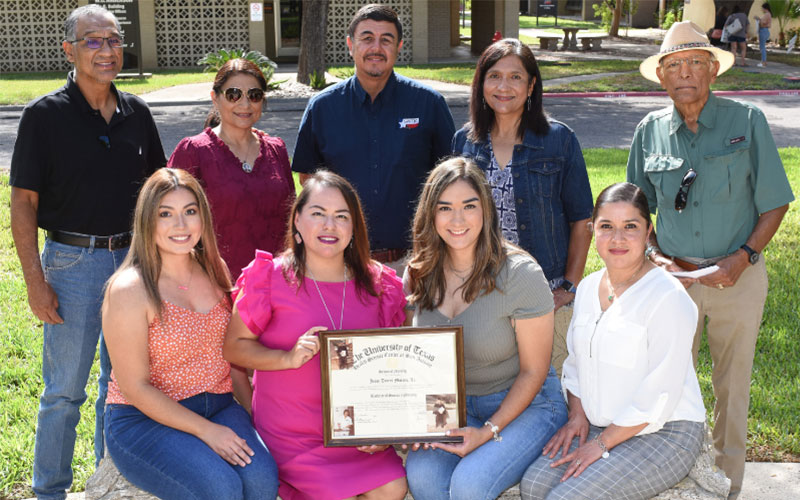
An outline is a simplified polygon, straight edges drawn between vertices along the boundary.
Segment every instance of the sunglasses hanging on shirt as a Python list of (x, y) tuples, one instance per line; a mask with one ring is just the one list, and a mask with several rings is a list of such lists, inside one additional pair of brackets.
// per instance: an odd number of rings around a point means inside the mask
[(688, 201), (688, 193), (691, 186), (695, 181), (697, 177), (697, 172), (690, 168), (682, 178), (678, 192), (675, 199), (675, 210), (679, 212), (686, 208)]

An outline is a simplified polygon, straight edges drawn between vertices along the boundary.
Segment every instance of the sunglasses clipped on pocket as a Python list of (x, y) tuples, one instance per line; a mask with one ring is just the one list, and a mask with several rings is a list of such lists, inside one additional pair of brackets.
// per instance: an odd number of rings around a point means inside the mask
[(688, 195), (689, 189), (696, 179), (697, 175), (696, 171), (690, 168), (682, 178), (678, 192), (675, 199), (675, 210), (679, 212), (686, 208), (688, 201)]
[(235, 103), (239, 101), (246, 92), (248, 100), (253, 103), (260, 103), (265, 98), (265, 91), (259, 88), (250, 88), (244, 93), (242, 89), (235, 87), (226, 88), (223, 93), (228, 102)]

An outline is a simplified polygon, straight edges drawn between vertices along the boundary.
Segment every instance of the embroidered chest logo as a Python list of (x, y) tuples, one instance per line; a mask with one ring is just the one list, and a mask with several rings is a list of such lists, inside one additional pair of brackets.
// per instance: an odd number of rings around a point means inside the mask
[(731, 138), (730, 140), (730, 145), (745, 141), (746, 137), (744, 136), (739, 136), (741, 137)]
[(417, 128), (419, 125), (419, 118), (403, 118), (399, 123), (399, 128), (402, 129), (406, 128), (409, 129)]

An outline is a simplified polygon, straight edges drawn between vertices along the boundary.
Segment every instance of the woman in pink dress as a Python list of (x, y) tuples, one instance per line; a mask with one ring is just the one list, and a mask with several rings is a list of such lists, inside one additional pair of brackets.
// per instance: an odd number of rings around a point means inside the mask
[(223, 350), (226, 359), (239, 366), (254, 369), (252, 409), (255, 427), (279, 465), (280, 495), (285, 500), (308, 499), (318, 500), (352, 498), (403, 499), (407, 489), (403, 465), (393, 448), (383, 446), (327, 448), (323, 446), (322, 411), (318, 331), (325, 330), (357, 329), (400, 326), (405, 319), (402, 285), (392, 269), (370, 260), (366, 226), (359, 200), (352, 186), (340, 176), (322, 170), (309, 179), (292, 207), (286, 242), (287, 250), (275, 259), (267, 252), (257, 250), (255, 260), (244, 270), (236, 285), (238, 294)]
[(288, 212), (294, 199), (295, 189), (286, 148), (282, 139), (270, 135), (253, 127), (261, 117), (267, 83), (262, 73), (255, 64), (244, 59), (234, 59), (224, 64), (215, 77), (211, 94), (214, 107), (206, 123), (206, 127), (200, 134), (182, 139), (172, 154), (167, 166), (187, 170), (201, 182), (211, 205), (220, 252), (234, 278), (252, 259), (255, 248), (275, 253), (282, 250)]

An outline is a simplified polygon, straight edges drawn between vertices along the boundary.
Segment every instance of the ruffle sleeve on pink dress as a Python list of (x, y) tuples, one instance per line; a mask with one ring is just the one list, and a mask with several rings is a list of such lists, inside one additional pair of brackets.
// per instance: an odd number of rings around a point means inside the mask
[(242, 273), (236, 282), (235, 289), (233, 295), (239, 315), (252, 334), (259, 336), (263, 333), (270, 321), (272, 315), (271, 298), (272, 276), (275, 271), (275, 263), (271, 253), (256, 249), (255, 258), (249, 265), (242, 269)]

